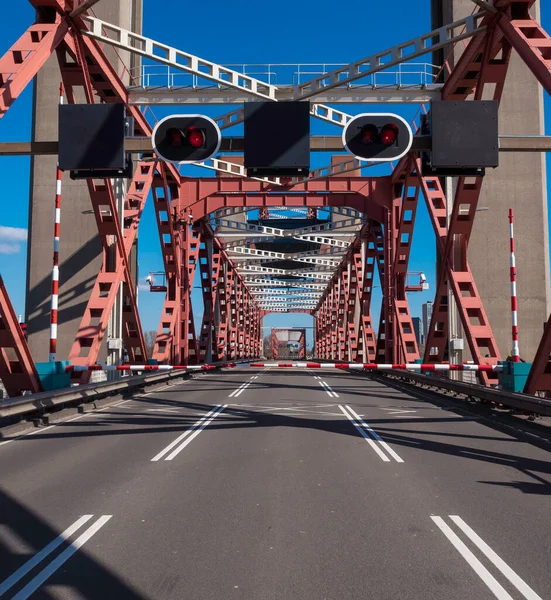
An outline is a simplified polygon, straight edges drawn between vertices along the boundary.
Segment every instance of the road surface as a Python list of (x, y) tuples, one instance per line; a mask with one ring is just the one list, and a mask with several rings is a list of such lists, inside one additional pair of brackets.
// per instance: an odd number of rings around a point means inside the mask
[(243, 368), (201, 376), (127, 400), (0, 444), (0, 597), (48, 599), (339, 600), (347, 599), (434, 600), (551, 599), (551, 455), (544, 449), (464, 411), (445, 399), (435, 404), (357, 374), (326, 370), (304, 371)]

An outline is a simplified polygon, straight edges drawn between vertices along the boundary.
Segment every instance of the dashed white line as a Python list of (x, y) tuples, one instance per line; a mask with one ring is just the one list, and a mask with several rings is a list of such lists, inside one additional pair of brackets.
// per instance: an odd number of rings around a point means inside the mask
[(332, 393), (329, 389), (328, 390), (325, 383), (320, 381), (319, 384), (322, 388), (329, 396), (329, 397), (333, 398), (334, 397)]
[[(191, 434), (193, 433), (192, 438), (187, 441), (186, 445), (213, 419), (228, 405), (218, 405), (207, 414), (206, 414), (191, 427), (172, 442), (154, 457), (150, 461), (155, 462), (162, 458), (183, 440)], [(186, 446), (183, 446), (178, 448), (176, 454), (170, 455), (172, 458)], [(169, 457), (164, 460), (171, 460), (171, 458)]]
[(340, 396), (324, 381), (322, 381), (323, 385), (334, 395), (332, 396), (337, 398)]

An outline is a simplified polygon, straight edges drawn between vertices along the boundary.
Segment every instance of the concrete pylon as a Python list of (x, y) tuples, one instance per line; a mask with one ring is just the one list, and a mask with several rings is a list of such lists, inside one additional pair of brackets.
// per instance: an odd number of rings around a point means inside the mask
[[(502, 356), (511, 352), (511, 319), (509, 263), (509, 232), (508, 209), (512, 208), (515, 213), (515, 246), (517, 261), (517, 278), (520, 348), (521, 356), (529, 362), (533, 359), (543, 331), (543, 326), (551, 310), (546, 168), (545, 154), (529, 153), (500, 153), (500, 167), (495, 170), (488, 169), (478, 207), (488, 209), (477, 213), (469, 247), (469, 262)], [(544, 135), (543, 89), (513, 49), (512, 56), (500, 109), (499, 134)], [(471, 0), (432, 0), (432, 20), (435, 28), (462, 18), (472, 13), (476, 6)], [(441, 65), (444, 56), (454, 62), (449, 49), (438, 53), (435, 59)], [(539, 21), (540, 11), (539, 0), (534, 6), (532, 14)], [(457, 49), (457, 54), (464, 48), (460, 42)]]
[[(86, 181), (72, 181), (67, 172), (63, 177), (61, 206), (60, 278), (57, 359), (67, 359), (97, 274), (101, 266), (101, 248)], [(51, 276), (52, 267), (56, 156), (36, 156), (31, 158), (31, 173), (26, 294), (26, 321), (28, 325), (29, 343), (35, 361), (48, 361)], [(55, 53), (36, 76), (34, 83), (32, 141), (58, 140), (58, 106), (60, 74)], [(108, 0), (94, 5), (94, 12), (99, 18), (139, 33), (142, 29), (142, 0)], [(130, 75), (124, 70), (139, 65), (129, 53), (105, 46), (105, 51), (119, 74), (124, 73), (123, 78), (128, 84)], [(104, 361), (107, 355), (105, 342), (98, 358)], [(116, 323), (110, 323), (109, 334), (117, 335)], [(135, 252), (132, 262), (135, 271), (137, 257)], [(120, 185), (115, 185), (115, 189), (122, 189)]]

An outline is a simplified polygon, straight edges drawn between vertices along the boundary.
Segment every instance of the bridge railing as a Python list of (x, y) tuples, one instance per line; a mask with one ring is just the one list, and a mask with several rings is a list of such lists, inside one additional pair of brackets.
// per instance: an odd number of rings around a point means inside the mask
[[(287, 63), (267, 64), (229, 64), (223, 66), (258, 79), (271, 85), (284, 86), (294, 86), (344, 66), (344, 64), (330, 63), (311, 63), (297, 64)], [(359, 83), (348, 87), (366, 88), (364, 87), (401, 89), (414, 88), (423, 88), (434, 84), (441, 68), (430, 63), (413, 62), (400, 64), (389, 69), (369, 75)], [(189, 87), (196, 88), (214, 85), (197, 75), (192, 75), (171, 67), (157, 64), (144, 64), (131, 70), (132, 87), (149, 88), (170, 88)]]

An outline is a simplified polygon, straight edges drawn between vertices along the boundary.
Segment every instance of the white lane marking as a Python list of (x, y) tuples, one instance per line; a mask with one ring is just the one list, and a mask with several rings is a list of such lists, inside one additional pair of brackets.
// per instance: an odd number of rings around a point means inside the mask
[(475, 572), (499, 600), (514, 600), (508, 593), (464, 543), (441, 517), (437, 516), (431, 516), (431, 518), (456, 549), (463, 557)]
[(403, 459), (377, 434), (377, 432), (372, 429), (350, 406), (346, 405), (346, 407), (350, 412), (353, 416), (357, 418), (361, 426), (365, 428), (372, 436), (386, 451), (396, 462), (403, 463)]
[(0, 596), (8, 590), (28, 573), (74, 533), (94, 516), (92, 515), (83, 515), (74, 523), (23, 565), (9, 577), (0, 584)]
[(456, 515), (450, 515), (449, 517), (469, 538), (486, 556), (497, 568), (516, 588), (528, 600), (542, 600), (542, 598), (533, 590), (493, 551), (487, 543), (483, 541), (465, 521)]
[(355, 418), (348, 414), (348, 413), (343, 406), (339, 405), (340, 410), (344, 413), (347, 418), (351, 421), (354, 426), (362, 436), (370, 445), (384, 462), (390, 462), (390, 458), (388, 458), (375, 442), (362, 427), (360, 427)]
[(205, 415), (191, 427), (188, 429), (166, 447), (153, 458), (152, 457), (151, 462), (154, 462), (159, 460), (166, 454), (175, 446), (194, 431), (198, 427), (214, 413), (219, 409), (221, 405), (216, 405), (215, 408)]
[(102, 527), (112, 518), (112, 515), (103, 515), (81, 535), (66, 549), (55, 559), (40, 572), (19, 592), (14, 596), (12, 600), (26, 600), (60, 567), (74, 554)]
[[(412, 413), (417, 412), (414, 410), (397, 410), (399, 411), (388, 412), (389, 415), (403, 414), (406, 413)], [(391, 409), (385, 409), (384, 410), (388, 411)]]
[(185, 440), (169, 455), (164, 459), (168, 461), (171, 460), (176, 456), (204, 429), (218, 416), (219, 416), (228, 405), (226, 403), (206, 421), (191, 435)]
[(246, 385), (246, 381), (245, 383), (242, 383), (237, 389), (230, 393), (228, 397), (232, 397)]
[(238, 397), (240, 395), (249, 387), (250, 383), (251, 382), (247, 382), (246, 385), (237, 392), (234, 397)]
[(332, 392), (328, 389), (327, 388), (325, 383), (323, 382), (319, 382), (319, 384), (322, 388), (329, 396), (329, 397), (333, 398), (333, 396)]
[(326, 388), (330, 390), (332, 393), (334, 397), (338, 398), (339, 396), (325, 381), (321, 382), (326, 386)]

